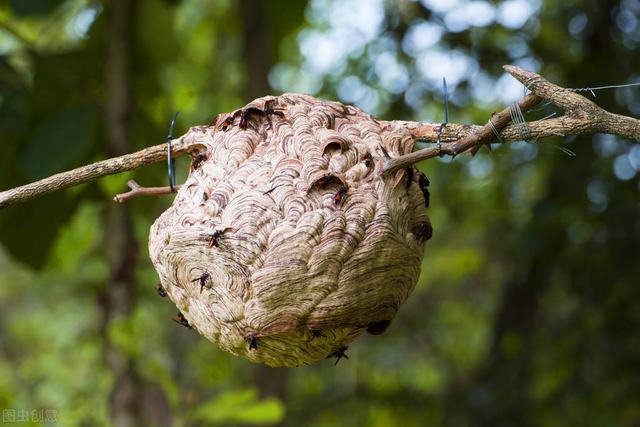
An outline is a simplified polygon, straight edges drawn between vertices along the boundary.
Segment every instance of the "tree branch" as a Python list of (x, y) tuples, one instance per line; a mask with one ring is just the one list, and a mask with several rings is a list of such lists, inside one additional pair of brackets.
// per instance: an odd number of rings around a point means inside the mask
[(114, 198), (114, 201), (121, 203), (133, 198), (146, 195), (165, 195), (174, 193), (180, 189), (181, 185), (175, 185), (173, 192), (170, 186), (158, 187), (143, 187), (138, 184), (135, 180), (129, 180), (127, 184), (131, 190), (129, 192), (117, 194)]
[[(576, 92), (553, 84), (537, 74), (508, 64), (504, 69), (527, 87), (532, 93), (522, 98), (517, 104), (524, 113), (544, 99), (564, 109), (565, 115), (557, 118), (528, 122), (524, 125), (507, 125), (511, 120), (511, 110), (507, 108), (491, 117), (495, 130), (500, 134), (499, 142), (511, 142), (526, 139), (534, 140), (552, 136), (591, 134), (599, 132), (608, 133), (640, 142), (640, 120), (608, 112)], [(106, 160), (55, 175), (27, 185), (9, 190), (0, 193), (0, 208), (101, 177), (135, 169), (148, 164), (166, 160), (166, 145), (162, 144), (134, 153)], [(484, 144), (496, 142), (496, 137), (488, 122), (485, 126), (457, 124), (447, 124), (442, 130), (440, 137), (441, 145), (429, 147), (400, 157), (386, 159), (381, 174), (387, 174), (426, 159), (442, 155), (454, 156), (469, 151), (473, 153)], [(408, 129), (414, 139), (436, 143), (440, 124), (403, 121), (382, 122), (385, 127), (402, 127)], [(203, 148), (195, 139), (188, 138), (189, 134), (172, 141), (172, 157), (184, 154), (194, 154)], [(144, 194), (166, 194), (159, 187), (135, 190), (116, 196), (116, 200), (122, 201)]]
[[(478, 127), (460, 139), (447, 143), (417, 151), (395, 158), (388, 159), (383, 167), (382, 174), (389, 174), (399, 169), (404, 168), (423, 160), (443, 155), (448, 155), (455, 156), (463, 152), (491, 141), (495, 137), (493, 131), (489, 125)], [(511, 119), (511, 109), (507, 108), (499, 113), (493, 115), (491, 120), (495, 128), (498, 132), (505, 127)], [(518, 105), (523, 112), (526, 111), (539, 103), (541, 99), (537, 95), (530, 94), (519, 101)], [(428, 139), (416, 134), (417, 139)], [(465, 131), (464, 127), (457, 132)]]
[[(640, 142), (640, 120), (633, 118), (608, 112), (600, 107), (590, 100), (570, 89), (563, 88), (549, 82), (538, 74), (510, 65), (502, 67), (510, 74), (526, 86), (534, 93), (552, 102), (564, 110), (565, 116), (574, 120), (568, 122), (582, 133), (595, 133), (599, 132), (612, 134)], [(572, 132), (566, 134), (578, 134)]]
[[(136, 169), (149, 164), (167, 160), (167, 144), (159, 144), (134, 153), (101, 161), (62, 173), (56, 174), (44, 179), (16, 188), (0, 192), (0, 209), (17, 202), (26, 201), (44, 194), (63, 189), (82, 183), (91, 181), (103, 176), (114, 174)], [(201, 146), (192, 140), (181, 137), (172, 141), (172, 157), (196, 151)]]
[[(599, 132), (608, 133), (640, 142), (640, 120), (608, 112), (576, 92), (551, 83), (539, 75), (507, 64), (504, 69), (528, 88), (533, 93), (526, 96), (518, 102), (520, 109), (524, 112), (536, 105), (543, 98), (564, 109), (565, 115), (554, 119), (540, 120), (526, 123), (526, 129), (516, 125), (506, 126), (511, 118), (510, 107), (491, 117), (491, 119), (502, 140), (497, 141), (489, 124), (483, 126), (449, 124), (442, 130), (440, 146), (430, 147), (395, 158), (387, 159), (381, 173), (388, 174), (421, 161), (441, 155), (449, 155), (453, 156), (491, 142), (511, 142), (526, 139), (537, 139), (554, 136), (590, 134)], [(408, 128), (414, 138), (436, 143), (439, 124), (426, 124), (402, 121), (388, 122), (388, 126), (399, 126)], [(526, 130), (525, 138), (522, 133), (522, 129)]]

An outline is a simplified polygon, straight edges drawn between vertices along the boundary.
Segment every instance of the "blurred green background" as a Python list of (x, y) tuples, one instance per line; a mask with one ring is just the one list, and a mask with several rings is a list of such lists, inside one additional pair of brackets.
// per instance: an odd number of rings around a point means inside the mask
[[(217, 425), (348, 426), (638, 426), (640, 418), (640, 145), (605, 135), (517, 143), (454, 159), (430, 159), (419, 166), (431, 179), (434, 236), (427, 246), (420, 282), (385, 335), (364, 337), (348, 348), (349, 359), (290, 369), (270, 369), (230, 356), (193, 332), (170, 321), (176, 309), (154, 292), (158, 280), (146, 251), (148, 228), (172, 198), (140, 198), (118, 206), (110, 200), (133, 177), (145, 186), (166, 185), (166, 164), (157, 164), (0, 210), (0, 410), (56, 409), (59, 426), (194, 426)], [(354, 104), (383, 119), (443, 121), (441, 78), (446, 76), (451, 94), (451, 121), (484, 124), (490, 115), (522, 96), (523, 87), (502, 72), (500, 65), (512, 62), (570, 88), (640, 81), (640, 3), (636, 0), (477, 0), (310, 0), (140, 0), (2, 0), (0, 4), (0, 190), (9, 188), (93, 161), (163, 142), (174, 110), (181, 110), (175, 135), (264, 94), (299, 91)], [(640, 88), (599, 91), (595, 101), (612, 112), (640, 116)], [(555, 111), (550, 105), (526, 115), (530, 120)], [(179, 182), (185, 178), (189, 160), (178, 159)]]

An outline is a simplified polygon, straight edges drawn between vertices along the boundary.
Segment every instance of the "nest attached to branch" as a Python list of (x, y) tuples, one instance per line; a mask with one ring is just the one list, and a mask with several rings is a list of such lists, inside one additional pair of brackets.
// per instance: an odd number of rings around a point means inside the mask
[(345, 347), (365, 331), (378, 335), (384, 331), (414, 287), (419, 275), (424, 243), (432, 236), (428, 213), (428, 179), (412, 168), (384, 177), (379, 172), (384, 159), (410, 153), (414, 142), (407, 131), (388, 127), (355, 107), (297, 94), (286, 95), (260, 98), (234, 113), (218, 116), (211, 126), (194, 127), (184, 136), (203, 148), (194, 158), (189, 177), (178, 193), (171, 207), (157, 219), (151, 228), (149, 243), (150, 255), (166, 292), (184, 316), (181, 320), (226, 351), (271, 366), (297, 366), (344, 354)]

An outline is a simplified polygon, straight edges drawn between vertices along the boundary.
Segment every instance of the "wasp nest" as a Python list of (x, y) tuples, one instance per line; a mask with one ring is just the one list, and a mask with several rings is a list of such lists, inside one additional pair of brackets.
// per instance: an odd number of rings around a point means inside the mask
[(221, 115), (209, 126), (194, 127), (183, 137), (203, 147), (192, 163), (190, 175), (170, 207), (152, 225), (149, 244), (151, 257), (166, 292), (182, 313), (180, 319), (227, 352), (272, 366), (296, 366), (343, 354), (345, 347), (364, 332), (382, 334), (414, 287), (419, 275), (424, 243), (431, 237), (431, 227), (427, 214), (428, 197), (426, 177), (411, 168), (386, 177), (380, 175), (383, 160), (410, 152), (414, 141), (406, 130), (390, 127), (354, 107), (296, 94), (288, 94), (276, 97), (263, 97), (230, 115)]

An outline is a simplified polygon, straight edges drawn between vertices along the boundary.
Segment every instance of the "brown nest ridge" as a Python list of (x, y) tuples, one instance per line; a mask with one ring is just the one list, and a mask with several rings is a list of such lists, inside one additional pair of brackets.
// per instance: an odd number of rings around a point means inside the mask
[(298, 94), (259, 98), (233, 114), (219, 115), (210, 126), (193, 127), (185, 136), (203, 148), (194, 158), (189, 176), (171, 206), (151, 226), (149, 245), (151, 257), (165, 291), (183, 314), (181, 320), (226, 351), (271, 366), (297, 366), (344, 354), (346, 346), (364, 332), (382, 334), (412, 290), (418, 278), (425, 241), (432, 235), (428, 214), (428, 179), (412, 168), (385, 177), (379, 173), (385, 159), (410, 152), (414, 143), (408, 131), (388, 126), (355, 107)]

